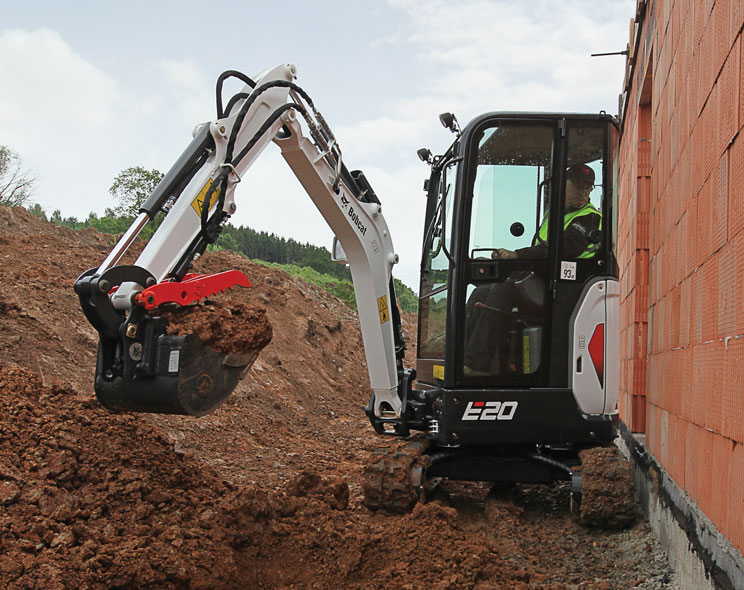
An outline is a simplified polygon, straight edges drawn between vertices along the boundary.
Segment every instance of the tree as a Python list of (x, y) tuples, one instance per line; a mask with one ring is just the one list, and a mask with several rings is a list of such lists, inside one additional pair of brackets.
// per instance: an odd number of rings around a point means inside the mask
[(126, 217), (135, 217), (138, 213), (140, 207), (164, 176), (162, 172), (155, 169), (148, 170), (138, 166), (128, 168), (119, 173), (114, 180), (109, 190), (110, 193), (118, 203), (111, 211), (115, 216)]
[(36, 180), (29, 172), (22, 169), (22, 165), (20, 157), (17, 153), (5, 146), (0, 146), (0, 205), (7, 206), (18, 206), (23, 205), (31, 198), (33, 191), (33, 186)]
[(42, 208), (38, 203), (34, 204), (34, 205), (27, 208), (31, 213), (43, 221), (48, 221), (45, 211)]

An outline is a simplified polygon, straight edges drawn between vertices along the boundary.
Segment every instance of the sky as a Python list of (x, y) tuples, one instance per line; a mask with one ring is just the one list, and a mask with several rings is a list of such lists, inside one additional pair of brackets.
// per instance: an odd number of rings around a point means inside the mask
[[(417, 291), (425, 201), (423, 186), (429, 168), (416, 157), (416, 149), (425, 147), (442, 154), (455, 137), (438, 122), (440, 112), (453, 112), (462, 126), (484, 111), (522, 111), (616, 112), (626, 66), (624, 56), (590, 57), (591, 53), (625, 50), (636, 0), (385, 0), (317, 0), (313, 2), (264, 2), (224, 0), (211, 6), (191, 0), (68, 1), (0, 0), (0, 143), (14, 150), (37, 180), (33, 201), (47, 211), (82, 219), (116, 205), (108, 190), (119, 171), (135, 166), (167, 171), (188, 145), (194, 125), (216, 117), (214, 86), (219, 73), (232, 68), (250, 76), (284, 62), (297, 65), (297, 83), (307, 91), (334, 131), (349, 169), (362, 169), (380, 199), (400, 262), (393, 274)], [(271, 145), (244, 176), (236, 191), (237, 211), (231, 223), (330, 248), (332, 233), (280, 155), (278, 147)], [(238, 89), (226, 85), (226, 96)]]

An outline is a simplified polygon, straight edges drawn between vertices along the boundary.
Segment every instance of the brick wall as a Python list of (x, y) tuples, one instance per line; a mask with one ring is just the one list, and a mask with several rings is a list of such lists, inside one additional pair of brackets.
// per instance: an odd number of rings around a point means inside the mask
[(646, 432), (649, 450), (740, 552), (744, 550), (744, 132), (744, 43), (742, 39), (744, 4), (738, 0), (639, 0), (637, 44), (625, 100), (620, 156), (619, 261), (622, 275), (621, 356), (621, 415), (632, 431)]

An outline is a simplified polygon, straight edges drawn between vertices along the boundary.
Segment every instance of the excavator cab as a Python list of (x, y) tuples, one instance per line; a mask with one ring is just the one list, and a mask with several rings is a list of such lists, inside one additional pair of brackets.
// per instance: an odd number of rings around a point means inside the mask
[(410, 405), (427, 413), (427, 438), (436, 449), (427, 473), (457, 479), (497, 481), (549, 481), (570, 477), (580, 449), (614, 440), (618, 404), (619, 342), (619, 287), (616, 257), (617, 207), (616, 185), (618, 132), (615, 120), (607, 115), (491, 113), (478, 117), (465, 127), (444, 155), (431, 159), (432, 173), (426, 186), (428, 197), (421, 267), (417, 377)]

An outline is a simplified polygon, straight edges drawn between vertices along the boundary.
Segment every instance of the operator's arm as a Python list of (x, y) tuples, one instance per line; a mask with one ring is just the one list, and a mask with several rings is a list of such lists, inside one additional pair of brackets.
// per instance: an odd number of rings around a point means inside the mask
[(593, 242), (590, 238), (592, 230), (599, 230), (601, 218), (600, 214), (591, 214), (578, 217), (572, 221), (569, 227), (564, 230), (563, 239), (563, 258), (571, 259), (577, 258), (586, 251), (587, 247)]
[[(563, 232), (563, 258), (569, 259), (578, 258), (587, 248), (591, 242), (590, 236), (592, 231), (599, 229), (601, 218), (600, 214), (590, 214), (575, 218)], [(539, 243), (533, 246), (518, 249), (514, 251), (503, 249), (497, 249), (498, 257), (506, 259), (523, 258), (546, 258), (548, 254), (548, 248), (546, 243)]]

